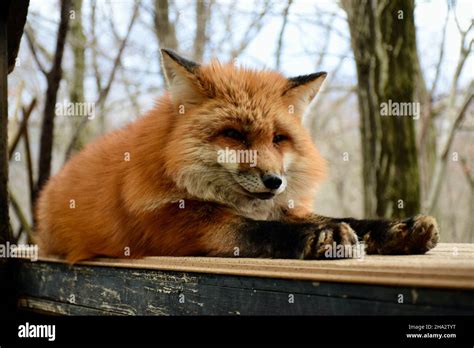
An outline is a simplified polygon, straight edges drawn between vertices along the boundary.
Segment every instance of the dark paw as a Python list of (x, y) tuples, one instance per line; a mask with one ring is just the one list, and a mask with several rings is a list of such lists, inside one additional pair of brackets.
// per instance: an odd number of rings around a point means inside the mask
[(439, 240), (439, 229), (435, 218), (431, 216), (420, 215), (401, 221), (390, 222), (388, 229), (382, 241), (373, 241), (368, 233), (363, 239), (367, 245), (367, 253), (372, 254), (421, 254), (425, 253), (436, 246)]
[(346, 223), (337, 223), (322, 227), (318, 226), (319, 231), (311, 232), (307, 238), (302, 256), (303, 259), (319, 259), (342, 258), (350, 258), (355, 257), (356, 254), (353, 248), (358, 245), (358, 239), (356, 234), (352, 228)]

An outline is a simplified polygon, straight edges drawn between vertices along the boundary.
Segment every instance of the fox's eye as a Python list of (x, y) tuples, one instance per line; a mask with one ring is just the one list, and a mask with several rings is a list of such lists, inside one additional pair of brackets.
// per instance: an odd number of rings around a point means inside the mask
[(284, 135), (280, 135), (282, 134), (278, 135), (275, 135), (273, 139), (273, 143), (279, 143), (288, 139), (288, 137)]
[(245, 141), (246, 139), (244, 135), (240, 132), (234, 129), (225, 129), (222, 133), (223, 136), (239, 141)]

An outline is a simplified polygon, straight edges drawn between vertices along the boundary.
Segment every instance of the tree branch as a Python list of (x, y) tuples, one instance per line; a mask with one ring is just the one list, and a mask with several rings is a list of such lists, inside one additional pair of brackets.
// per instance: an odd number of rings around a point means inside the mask
[(128, 26), (126, 34), (122, 41), (121, 41), (119, 49), (116, 56), (114, 60), (113, 67), (106, 84), (104, 88), (100, 92), (97, 102), (99, 106), (104, 103), (109, 93), (117, 71), (123, 52), (125, 48), (135, 21), (138, 15), (139, 3), (140, 2), (136, 2), (133, 13)]
[(440, 48), (438, 56), (438, 61), (436, 66), (435, 75), (429, 94), (430, 99), (431, 99), (435, 92), (439, 78), (441, 70), (442, 63), (444, 58), (445, 44), (446, 38), (447, 26), (449, 18), (450, 10), (449, 5), (448, 8), (444, 21), (442, 34)]
[(456, 131), (464, 118), (467, 109), (473, 99), (474, 87), (474, 83), (472, 80), (467, 91), (460, 108), (455, 117), (448, 134), (448, 137), (444, 146), (440, 157), (444, 160), (447, 158), (449, 150), (453, 141)]
[(466, 160), (465, 158), (460, 158), (460, 164), (464, 174), (470, 186), (471, 190), (474, 190), (474, 177), (471, 173)]
[(27, 42), (34, 59), (40, 71), (46, 76), (48, 74), (46, 70), (40, 60), (37, 53), (35, 40), (32, 33), (31, 32), (28, 27), (27, 27), (25, 31), (26, 33)]
[(231, 59), (235, 58), (241, 54), (260, 30), (263, 25), (262, 20), (267, 13), (270, 7), (270, 0), (264, 0), (263, 6), (261, 10), (255, 17), (248, 27), (242, 39), (238, 45), (231, 51)]
[(472, 80), (465, 96), (462, 104), (454, 119), (448, 132), (448, 136), (442, 149), (441, 154), (435, 166), (432, 183), (428, 197), (428, 212), (432, 213), (436, 207), (438, 200), (447, 165), (448, 155), (455, 136), (455, 133), (459, 126), (462, 122), (466, 113), (467, 108), (473, 99), (473, 93), (474, 83)]
[(193, 44), (193, 56), (194, 60), (198, 61), (202, 61), (206, 44), (208, 40), (207, 33), (209, 22), (211, 18), (211, 9), (214, 3), (214, 0), (204, 1), (206, 0), (200, 0), (196, 2), (196, 8), (195, 12), (196, 16), (196, 31)]
[(69, 24), (71, 4), (71, 0), (61, 0), (61, 11), (60, 22), (58, 28), (56, 40), (56, 47), (52, 66), (47, 75), (47, 80), (48, 84), (46, 94), (41, 133), (39, 161), (39, 168), (38, 179), (34, 194), (34, 199), (36, 200), (37, 195), (50, 176), (53, 144), (54, 130), (55, 107), (57, 99), (57, 94), (59, 89), (62, 76), (62, 62), (67, 33), (69, 28)]
[(92, 63), (96, 85), (97, 90), (99, 93), (102, 89), (102, 84), (100, 71), (98, 66), (97, 57), (97, 46), (96, 23), (96, 1), (94, 0), (91, 4), (91, 12), (90, 19), (92, 42)]
[(283, 43), (283, 39), (288, 20), (289, 11), (292, 4), (293, 0), (288, 0), (286, 6), (283, 11), (282, 16), (283, 16), (283, 20), (282, 24), (278, 38), (278, 41), (276, 53), (276, 63), (275, 65), (277, 70), (281, 69), (280, 68), (281, 60), (281, 56)]
[(24, 107), (23, 110), (23, 118), (19, 128), (16, 134), (13, 138), (13, 140), (10, 146), (8, 156), (9, 160), (11, 159), (21, 137), (25, 132), (26, 131), (29, 118), (35, 106), (37, 101), (35, 97), (33, 99), (26, 109)]
[(176, 37), (176, 33), (174, 23), (170, 20), (169, 15), (169, 4), (168, 0), (155, 0), (155, 15), (154, 20), (155, 28), (155, 32), (157, 36), (160, 47), (164, 48), (168, 48), (174, 50), (178, 50), (178, 42)]
[[(109, 93), (116, 74), (117, 70), (121, 64), (120, 63), (122, 54), (125, 48), (135, 21), (138, 16), (138, 11), (140, 6), (139, 2), (135, 2), (134, 10), (128, 25), (127, 31), (125, 36), (120, 43), (118, 52), (115, 57), (113, 67), (106, 84), (104, 88), (99, 91), (99, 96), (96, 102), (98, 106), (98, 112), (102, 111), (104, 105)], [(66, 158), (69, 158), (74, 148), (77, 141), (78, 141), (79, 135), (88, 120), (87, 118), (83, 118), (77, 127), (69, 144), (66, 151)]]
[[(9, 195), (10, 193), (10, 200), (12, 207), (15, 212), (22, 227), (24, 231), (26, 231), (28, 238), (28, 242), (32, 241), (33, 239), (33, 235), (31, 227), (29, 224), (27, 219), (21, 208), (19, 203), (14, 194), (13, 194), (10, 189)], [(18, 240), (20, 236), (17, 236)]]

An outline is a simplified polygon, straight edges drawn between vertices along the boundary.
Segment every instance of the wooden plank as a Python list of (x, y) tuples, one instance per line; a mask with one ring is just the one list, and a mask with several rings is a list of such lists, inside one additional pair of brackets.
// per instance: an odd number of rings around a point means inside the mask
[[(151, 257), (133, 260), (127, 259), (100, 259), (80, 263), (82, 265), (172, 271), (204, 273), (300, 280), (370, 284), (379, 285), (404, 286), (461, 289), (474, 289), (474, 244), (441, 244), (434, 249), (424, 255), (407, 255), (393, 256), (367, 255), (361, 259), (333, 260), (288, 260), (236, 258), (178, 257)], [(42, 257), (42, 261), (47, 262), (62, 263), (62, 259), (47, 257)]]
[(474, 311), (474, 292), (461, 290), (433, 289), (319, 282), (183, 272), (117, 267), (81, 265), (71, 266), (60, 263), (37, 262), (33, 263), (24, 261), (19, 264), (20, 307), (59, 314), (76, 315), (102, 314), (113, 315), (227, 315), (231, 314), (252, 315), (368, 315), (390, 314), (411, 315), (472, 315)]
[(77, 305), (73, 305), (66, 303), (58, 302), (50, 300), (44, 299), (39, 299), (27, 297), (23, 297), (18, 299), (18, 306), (25, 310), (33, 311), (36, 313), (50, 315), (98, 315), (102, 316), (111, 315), (120, 315), (119, 311), (116, 313)]

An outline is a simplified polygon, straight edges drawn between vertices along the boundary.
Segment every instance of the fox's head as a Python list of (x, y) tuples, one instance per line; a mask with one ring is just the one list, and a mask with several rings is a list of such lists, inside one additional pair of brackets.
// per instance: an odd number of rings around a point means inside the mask
[(324, 172), (325, 164), (311, 140), (309, 133), (302, 125), (302, 115), (308, 105), (315, 96), (327, 75), (322, 72), (288, 79), (275, 71), (257, 71), (215, 61), (208, 65), (201, 65), (182, 58), (172, 51), (163, 49), (162, 54), (163, 69), (167, 81), (175, 115), (165, 154), (167, 161), (166, 170), (179, 186), (192, 196), (229, 205), (242, 211), (260, 209), (264, 211), (276, 205), (311, 205), (315, 189)]

